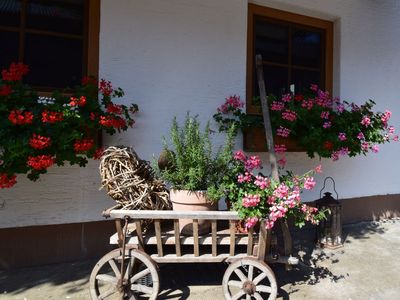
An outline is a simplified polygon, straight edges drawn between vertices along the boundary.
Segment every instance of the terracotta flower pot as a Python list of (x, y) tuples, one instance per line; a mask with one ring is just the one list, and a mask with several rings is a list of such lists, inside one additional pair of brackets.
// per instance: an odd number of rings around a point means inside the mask
[[(217, 210), (217, 203), (214, 203), (209, 200), (205, 191), (198, 191), (178, 190), (170, 189), (170, 198), (174, 211), (213, 211)], [(180, 219), (179, 222), (181, 233), (185, 235), (193, 235), (193, 225), (191, 219)], [(210, 228), (211, 224), (209, 220), (199, 220), (199, 235), (205, 234), (210, 232)]]

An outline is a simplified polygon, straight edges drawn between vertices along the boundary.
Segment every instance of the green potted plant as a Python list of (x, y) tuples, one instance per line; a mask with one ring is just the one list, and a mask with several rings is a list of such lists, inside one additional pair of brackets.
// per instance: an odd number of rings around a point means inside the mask
[[(233, 164), (232, 153), (234, 142), (234, 130), (233, 126), (228, 132), (224, 145), (214, 151), (211, 139), (211, 132), (209, 123), (208, 121), (203, 132), (201, 131), (200, 124), (197, 117), (191, 117), (188, 112), (184, 121), (183, 126), (180, 126), (174, 117), (170, 131), (170, 144), (164, 138), (164, 146), (158, 162), (158, 166), (155, 166), (161, 178), (171, 185), (170, 197), (174, 210), (183, 211), (215, 210), (219, 199), (224, 196), (225, 190), (223, 183), (223, 178), (229, 175), (232, 162)], [(192, 225), (190, 220), (180, 220), (181, 233), (192, 234)], [(199, 222), (199, 234), (203, 234), (209, 230), (209, 222)]]

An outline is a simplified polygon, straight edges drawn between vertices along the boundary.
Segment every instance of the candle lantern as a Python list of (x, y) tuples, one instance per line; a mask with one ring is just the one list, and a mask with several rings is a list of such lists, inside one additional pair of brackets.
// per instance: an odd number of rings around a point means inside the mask
[[(317, 228), (317, 244), (322, 247), (330, 249), (335, 249), (343, 246), (342, 235), (342, 207), (340, 202), (338, 199), (338, 194), (336, 191), (334, 178), (330, 177), (325, 178), (323, 187), (320, 192), (320, 199), (315, 201), (316, 207), (321, 211), (326, 211), (326, 219), (321, 221), (320, 222)], [(332, 193), (328, 192), (325, 192), (323, 197), (321, 197), (328, 179), (332, 181), (333, 185), (333, 189), (336, 195), (336, 199), (332, 197)]]

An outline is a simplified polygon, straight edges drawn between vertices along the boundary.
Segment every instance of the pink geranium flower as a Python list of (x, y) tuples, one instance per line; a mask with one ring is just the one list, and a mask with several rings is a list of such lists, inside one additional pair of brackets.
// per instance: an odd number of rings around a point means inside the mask
[(316, 184), (316, 182), (315, 182), (313, 177), (307, 177), (304, 183), (304, 188), (309, 190), (313, 189)]
[(361, 124), (365, 126), (366, 127), (368, 127), (371, 123), (371, 122), (370, 118), (365, 116), (365, 118), (364, 116), (361, 122)]

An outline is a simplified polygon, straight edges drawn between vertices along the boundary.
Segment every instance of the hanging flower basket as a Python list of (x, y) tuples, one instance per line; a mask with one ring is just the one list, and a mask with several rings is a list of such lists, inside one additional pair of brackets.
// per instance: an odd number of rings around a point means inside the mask
[(50, 97), (40, 97), (35, 90), (22, 82), (23, 76), (29, 72), (29, 67), (21, 63), (13, 63), (8, 70), (3, 70), (1, 74), (0, 87), (0, 188), (10, 188), (16, 184), (16, 174), (26, 174), (29, 179), (35, 181), (53, 165), (62, 166), (66, 162), (84, 167), (88, 162), (88, 158), (99, 158), (103, 152), (96, 138), (101, 131), (111, 134), (126, 130), (134, 124), (133, 115), (139, 108), (134, 104), (129, 107), (113, 103), (113, 98), (121, 98), (124, 94), (121, 88), (113, 88), (109, 81), (102, 80), (98, 83), (96, 79), (89, 77), (84, 78), (81, 85), (65, 92), (54, 91)]
[[(316, 155), (337, 160), (342, 156), (348, 156), (352, 157), (361, 154), (365, 155), (370, 152), (379, 152), (379, 144), (400, 140), (393, 127), (388, 123), (392, 113), (388, 109), (384, 112), (373, 112), (375, 101), (369, 100), (361, 105), (330, 97), (329, 93), (321, 90), (312, 84), (310, 90), (298, 95), (286, 94), (281, 97), (270, 95), (268, 99), (272, 125), (275, 136), (274, 142), (276, 152), (284, 153), (286, 151), (305, 151), (311, 159)], [(259, 151), (265, 151), (266, 145), (261, 116), (247, 115), (243, 110), (244, 103), (235, 95), (227, 98), (223, 105), (219, 107), (214, 117), (223, 132), (233, 123), (244, 132), (244, 145), (246, 150)]]

